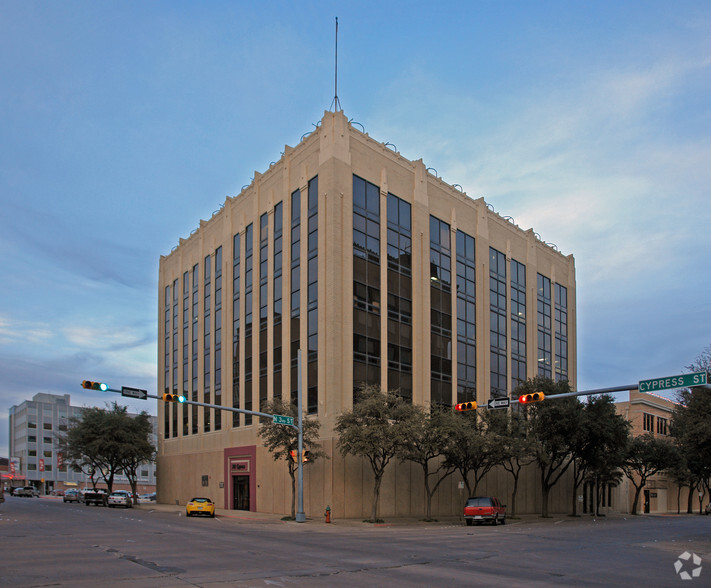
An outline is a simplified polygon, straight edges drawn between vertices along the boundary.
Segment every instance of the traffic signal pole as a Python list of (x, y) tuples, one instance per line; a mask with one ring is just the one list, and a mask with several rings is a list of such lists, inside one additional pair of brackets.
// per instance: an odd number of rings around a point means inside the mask
[(297, 352), (297, 391), (298, 433), (298, 451), (297, 455), (298, 471), (298, 509), (296, 515), (296, 522), (305, 522), (303, 483), (303, 417), (302, 382), (301, 377), (302, 373), (301, 348)]

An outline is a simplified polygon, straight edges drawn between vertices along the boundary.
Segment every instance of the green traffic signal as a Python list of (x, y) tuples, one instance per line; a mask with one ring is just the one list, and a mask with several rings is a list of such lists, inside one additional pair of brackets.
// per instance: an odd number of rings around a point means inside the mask
[(106, 383), (85, 380), (81, 382), (84, 389), (89, 389), (101, 391), (107, 391), (109, 387)]

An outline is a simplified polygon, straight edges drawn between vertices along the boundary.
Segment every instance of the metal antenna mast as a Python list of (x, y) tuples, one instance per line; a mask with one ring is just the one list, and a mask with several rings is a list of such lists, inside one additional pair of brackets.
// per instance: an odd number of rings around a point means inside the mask
[(338, 17), (335, 17), (335, 70), (334, 93), (334, 99), (331, 105), (334, 107), (334, 111), (342, 111), (342, 110), (338, 96), (337, 86), (338, 78)]

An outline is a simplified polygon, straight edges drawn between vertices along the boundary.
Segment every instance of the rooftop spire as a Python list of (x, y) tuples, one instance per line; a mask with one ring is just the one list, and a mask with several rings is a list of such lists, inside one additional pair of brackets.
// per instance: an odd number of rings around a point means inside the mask
[(342, 111), (342, 110), (338, 96), (337, 84), (338, 82), (338, 17), (335, 17), (335, 67), (334, 90), (334, 98), (331, 106), (332, 106), (335, 112)]

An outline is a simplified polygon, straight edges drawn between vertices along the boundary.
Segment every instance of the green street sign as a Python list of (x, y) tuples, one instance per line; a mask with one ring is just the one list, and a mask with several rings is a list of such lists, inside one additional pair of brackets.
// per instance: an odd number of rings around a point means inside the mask
[(695, 372), (686, 374), (654, 379), (639, 381), (638, 388), (640, 392), (651, 392), (668, 389), (672, 389), (689, 387), (702, 385), (706, 385), (708, 377), (706, 372)]
[(294, 426), (294, 418), (290, 416), (277, 415), (273, 415), (273, 424), (288, 425)]

